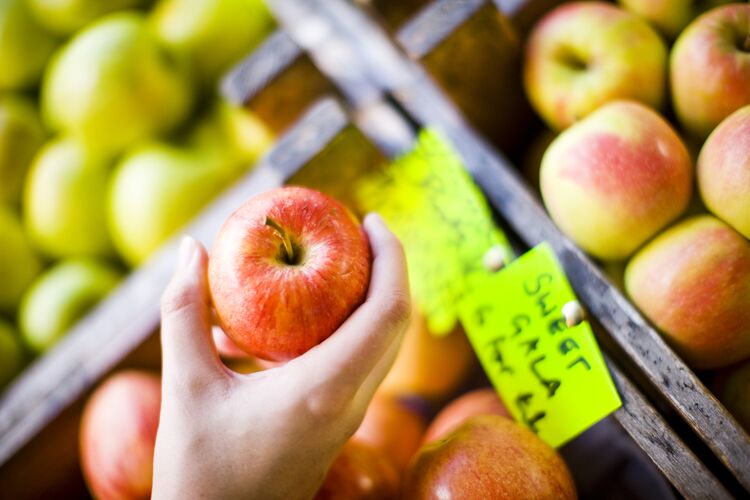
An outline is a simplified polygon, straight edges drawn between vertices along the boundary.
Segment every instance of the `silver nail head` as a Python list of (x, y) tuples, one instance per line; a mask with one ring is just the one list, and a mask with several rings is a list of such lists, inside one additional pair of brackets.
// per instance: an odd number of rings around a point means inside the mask
[(502, 247), (498, 245), (495, 245), (488, 249), (483, 256), (483, 265), (486, 270), (493, 273), (502, 269), (505, 265), (505, 253)]
[(573, 327), (581, 323), (585, 318), (585, 313), (583, 308), (577, 300), (572, 300), (563, 305), (562, 309), (562, 313), (566, 323), (567, 327)]

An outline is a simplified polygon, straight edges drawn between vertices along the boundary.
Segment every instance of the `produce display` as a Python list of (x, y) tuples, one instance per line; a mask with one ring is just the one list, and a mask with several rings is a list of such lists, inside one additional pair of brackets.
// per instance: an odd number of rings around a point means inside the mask
[[(4, 326), (0, 357), (28, 359), (49, 349), (121, 280), (127, 267), (140, 265), (208, 202), (252, 166), (273, 140), (269, 131), (251, 112), (227, 105), (217, 95), (218, 78), (266, 37), (274, 23), (261, 0), (184, 1), (108, 0), (3, 0), (0, 4), (0, 235), (4, 247), (0, 257), (0, 312)], [(25, 364), (8, 361), (3, 367), (2, 387)]]

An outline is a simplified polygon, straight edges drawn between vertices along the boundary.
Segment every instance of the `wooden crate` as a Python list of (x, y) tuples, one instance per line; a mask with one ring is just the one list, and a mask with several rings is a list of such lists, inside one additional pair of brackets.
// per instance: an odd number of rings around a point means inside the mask
[[(684, 496), (697, 498), (726, 497), (727, 490), (738, 497), (750, 493), (750, 441), (747, 435), (692, 371), (668, 347), (653, 327), (608, 279), (600, 269), (559, 231), (548, 217), (531, 187), (527, 185), (504, 155), (492, 147), (478, 132), (486, 127), (480, 118), (468, 122), (474, 108), (466, 107), (463, 116), (449, 98), (472, 94), (461, 88), (474, 85), (470, 79), (446, 86), (446, 75), (456, 75), (455, 66), (462, 65), (467, 74), (477, 74), (466, 65), (487, 63), (493, 59), (484, 55), (475, 61), (470, 53), (462, 53), (461, 46), (493, 50), (491, 31), (480, 32), (481, 40), (461, 40), (475, 36), (474, 30), (461, 30), (464, 22), (478, 23), (476, 16), (490, 16), (481, 25), (502, 27), (496, 36), (504, 38), (504, 24), (497, 21), (497, 4), (512, 4), (511, 19), (526, 19), (517, 28), (519, 34), (529, 30), (529, 20), (545, 10), (532, 2), (434, 1), (395, 34), (400, 47), (394, 46), (387, 34), (362, 11), (342, 0), (314, 1), (315, 23), (328, 24), (329, 36), (338, 38), (338, 44), (352, 46), (359, 59), (354, 66), (362, 69), (364, 76), (405, 111), (407, 120), (437, 126), (453, 143), (465, 160), (467, 167), (494, 207), (521, 239), (531, 246), (545, 240), (552, 244), (577, 294), (601, 326), (600, 343), (644, 393), (654, 400), (655, 407), (669, 420), (667, 429), (671, 429), (700, 457), (701, 469), (715, 479), (709, 485), (679, 464), (673, 462), (673, 447), (662, 442), (659, 432), (645, 439), (634, 436)], [(352, 77), (340, 80), (335, 72), (327, 74), (345, 95)], [(305, 47), (315, 61), (318, 47), (309, 44)], [(296, 19), (290, 17), (282, 19), (287, 29)], [(649, 422), (648, 417), (633, 426), (645, 426)], [(627, 406), (615, 414), (629, 413)], [(458, 97), (454, 104), (466, 104)], [(410, 62), (404, 53), (414, 56)], [(505, 61), (501, 53), (496, 60)], [(425, 40), (433, 35), (438, 40)], [(527, 17), (518, 17), (524, 11)]]

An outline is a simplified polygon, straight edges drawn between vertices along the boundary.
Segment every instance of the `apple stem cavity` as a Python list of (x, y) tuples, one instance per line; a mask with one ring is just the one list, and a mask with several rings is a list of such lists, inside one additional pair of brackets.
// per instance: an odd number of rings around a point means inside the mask
[(297, 263), (297, 255), (295, 254), (294, 247), (287, 231), (279, 224), (274, 220), (269, 217), (265, 217), (265, 225), (271, 227), (282, 241), (283, 257), (283, 261), (288, 264), (293, 265)]
[(746, 52), (750, 52), (750, 33), (747, 34), (744, 40), (743, 46), (743, 50)]

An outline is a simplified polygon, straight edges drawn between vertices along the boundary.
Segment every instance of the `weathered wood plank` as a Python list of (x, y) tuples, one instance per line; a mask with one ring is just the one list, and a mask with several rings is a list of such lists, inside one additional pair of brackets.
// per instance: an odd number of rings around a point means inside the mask
[[(178, 241), (174, 240), (167, 244), (140, 268), (133, 272), (124, 282), (73, 328), (60, 343), (33, 364), (9, 387), (0, 400), (0, 466), (61, 412), (75, 401), (105, 373), (156, 329), (159, 323), (159, 298), (173, 271)], [(348, 119), (338, 103), (329, 99), (314, 105), (297, 124), (281, 137), (270, 153), (257, 167), (224, 193), (191, 222), (185, 230), (208, 246), (224, 220), (249, 196), (278, 186), (319, 153), (348, 125)]]

